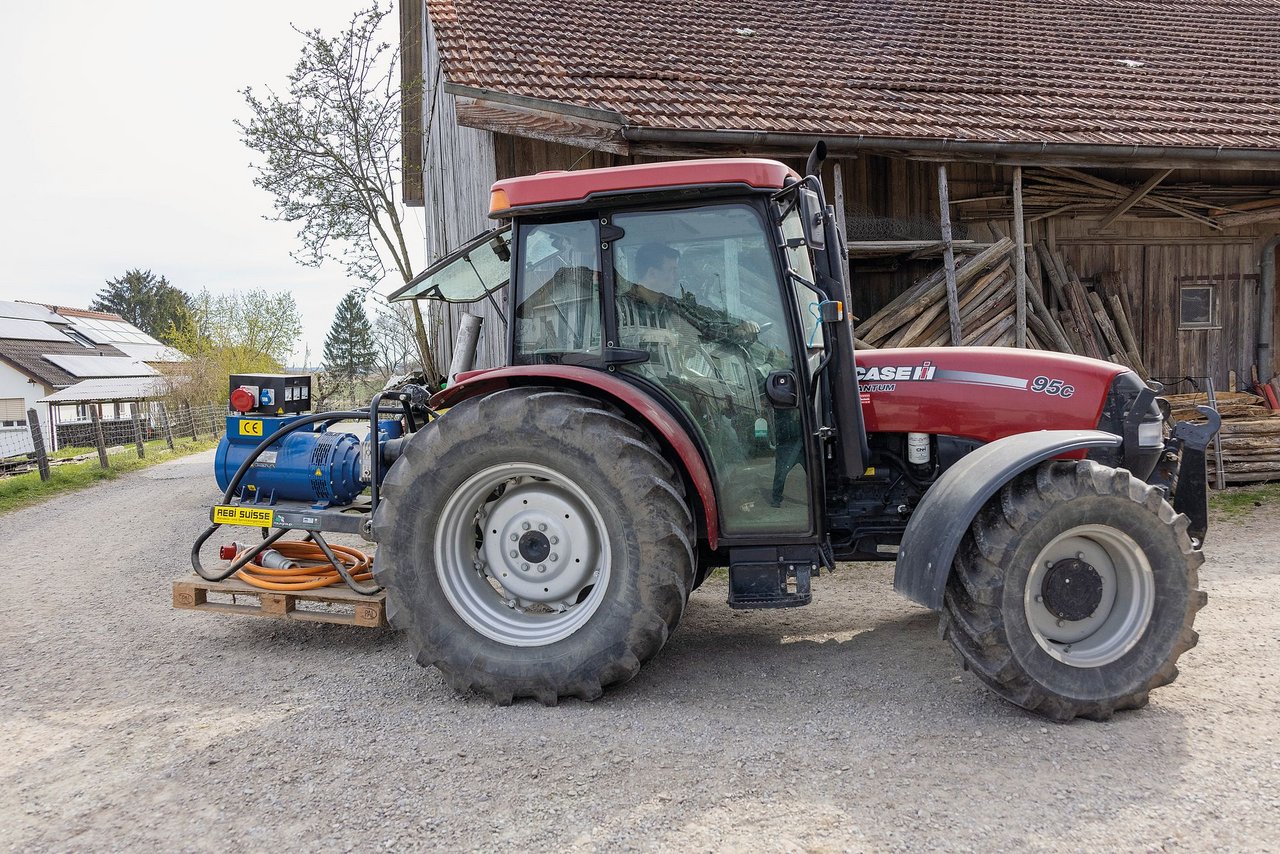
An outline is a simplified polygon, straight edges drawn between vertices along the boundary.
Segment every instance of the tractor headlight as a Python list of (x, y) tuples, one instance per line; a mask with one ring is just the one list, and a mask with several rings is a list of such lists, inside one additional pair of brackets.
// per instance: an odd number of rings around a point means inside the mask
[(1144, 421), (1138, 425), (1137, 432), (1138, 445), (1142, 448), (1155, 448), (1163, 446), (1163, 426), (1161, 421)]

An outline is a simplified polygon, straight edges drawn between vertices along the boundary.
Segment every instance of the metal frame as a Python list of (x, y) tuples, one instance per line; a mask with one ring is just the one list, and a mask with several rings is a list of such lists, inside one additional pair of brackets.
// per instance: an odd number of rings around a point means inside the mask
[[(386, 414), (404, 415), (407, 435), (416, 431), (416, 425), (408, 394), (382, 391), (375, 394), (367, 410), (333, 411), (300, 416), (267, 435), (243, 461), (228, 484), (220, 505), (255, 504), (237, 498), (237, 489), (259, 456), (286, 435), (318, 423), (328, 426), (341, 421), (368, 421), (370, 428), (370, 499), (367, 509), (354, 505), (339, 509), (318, 509), (299, 502), (284, 502), (261, 505), (272, 509), (272, 526), (260, 528), (263, 540), (238, 557), (226, 571), (210, 573), (201, 565), (200, 552), (204, 545), (224, 523), (214, 521), (215, 509), (210, 510), (211, 525), (196, 540), (190, 553), (193, 570), (206, 581), (222, 581), (237, 572), (286, 534), (294, 530), (306, 531), (306, 538), (316, 543), (334, 568), (352, 590), (363, 595), (375, 595), (383, 589), (378, 585), (362, 585), (353, 579), (340, 559), (333, 552), (321, 532), (350, 533), (368, 537), (373, 513), (378, 506), (381, 458), (378, 426), (379, 416)], [(397, 410), (382, 410), (381, 405), (384, 398), (392, 394), (402, 406)]]

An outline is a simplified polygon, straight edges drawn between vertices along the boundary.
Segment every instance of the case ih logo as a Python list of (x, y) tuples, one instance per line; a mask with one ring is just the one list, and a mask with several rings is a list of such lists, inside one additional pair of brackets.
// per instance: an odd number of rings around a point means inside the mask
[(909, 381), (925, 381), (934, 379), (937, 368), (927, 361), (917, 365), (868, 367), (858, 366), (856, 370), (858, 381), (867, 383)]

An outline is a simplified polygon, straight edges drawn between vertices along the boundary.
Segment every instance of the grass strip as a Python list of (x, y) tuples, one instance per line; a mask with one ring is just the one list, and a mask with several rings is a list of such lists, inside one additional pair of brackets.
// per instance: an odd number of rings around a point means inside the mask
[(87, 453), (94, 454), (93, 459), (51, 466), (51, 480), (41, 481), (37, 471), (0, 479), (0, 515), (36, 504), (58, 495), (85, 488), (101, 481), (115, 479), (121, 474), (217, 447), (217, 440), (203, 439), (197, 440), (175, 438), (175, 448), (171, 452), (162, 439), (144, 443), (146, 457), (140, 460), (133, 445), (110, 449), (108, 453), (109, 469), (100, 468), (95, 449), (73, 448), (62, 451), (51, 459), (64, 459)]
[(1228, 488), (1221, 490), (1210, 490), (1209, 508), (1221, 512), (1226, 518), (1239, 518), (1259, 508), (1280, 503), (1280, 483), (1264, 483), (1262, 484)]

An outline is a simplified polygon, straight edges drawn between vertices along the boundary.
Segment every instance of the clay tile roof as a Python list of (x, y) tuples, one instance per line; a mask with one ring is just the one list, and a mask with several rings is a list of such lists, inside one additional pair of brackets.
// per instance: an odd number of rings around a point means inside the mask
[(757, 0), (528, 0), (519, 3), (470, 0), (426, 0), (449, 83), (618, 112), (629, 125), (694, 130), (746, 130), (1001, 142), (1104, 144), (1280, 149), (1280, 0)]
[(94, 311), (50, 304), (36, 303), (43, 306), (49, 310), (64, 317), (76, 317), (91, 318), (123, 322), (127, 322), (123, 317), (117, 314), (108, 312)]

